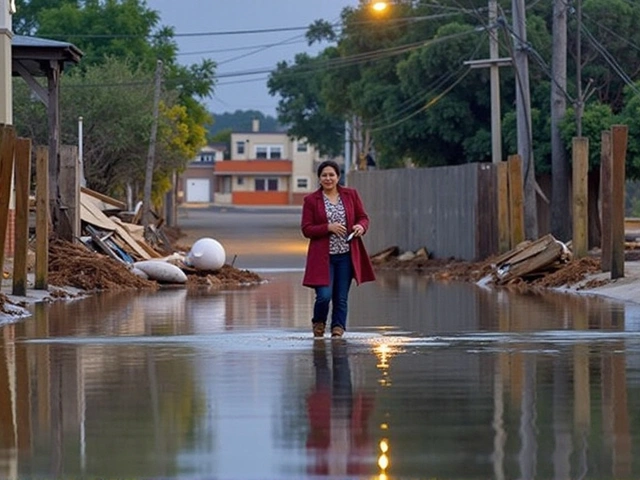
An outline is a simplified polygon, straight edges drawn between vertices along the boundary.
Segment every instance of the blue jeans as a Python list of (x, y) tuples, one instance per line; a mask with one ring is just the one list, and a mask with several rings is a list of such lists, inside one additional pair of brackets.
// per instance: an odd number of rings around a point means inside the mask
[(316, 296), (313, 313), (313, 322), (327, 323), (330, 303), (332, 305), (331, 328), (338, 326), (346, 330), (346, 326), (348, 306), (348, 296), (353, 276), (353, 269), (351, 261), (351, 254), (349, 252), (341, 254), (330, 255), (330, 280), (328, 286), (315, 287)]

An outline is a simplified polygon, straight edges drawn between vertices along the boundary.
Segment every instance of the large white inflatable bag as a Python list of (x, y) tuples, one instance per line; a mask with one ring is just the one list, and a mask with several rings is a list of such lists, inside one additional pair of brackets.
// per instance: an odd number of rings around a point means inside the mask
[(220, 270), (224, 265), (226, 257), (226, 253), (223, 246), (217, 241), (211, 238), (201, 238), (194, 243), (186, 258), (187, 264), (199, 270), (214, 271)]
[(183, 284), (187, 282), (187, 275), (177, 266), (161, 260), (144, 260), (133, 263), (133, 268), (139, 270), (145, 273), (149, 279), (164, 283), (174, 283)]

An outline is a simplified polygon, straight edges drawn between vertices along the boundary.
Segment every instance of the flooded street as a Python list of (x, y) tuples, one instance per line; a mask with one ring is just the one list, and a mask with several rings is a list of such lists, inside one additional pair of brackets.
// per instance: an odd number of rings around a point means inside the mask
[[(599, 299), (554, 294), (524, 295), (484, 289), (471, 284), (430, 282), (413, 273), (381, 272), (377, 282), (352, 289), (347, 336), (341, 340), (312, 340), (310, 326), (314, 292), (301, 286), (305, 240), (296, 237), (296, 213), (264, 215), (265, 233), (246, 236), (238, 230), (247, 216), (202, 211), (188, 217), (197, 223), (208, 214), (225, 246), (239, 235), (237, 260), (240, 267), (255, 269), (268, 280), (266, 284), (229, 291), (169, 289), (153, 293), (100, 294), (83, 300), (37, 305), (31, 318), (1, 328), (0, 344), (0, 479), (142, 478), (289, 479), (303, 478), (580, 479), (637, 478), (640, 474), (636, 453), (640, 443), (640, 331), (640, 308)], [(284, 245), (260, 256), (260, 245)]]

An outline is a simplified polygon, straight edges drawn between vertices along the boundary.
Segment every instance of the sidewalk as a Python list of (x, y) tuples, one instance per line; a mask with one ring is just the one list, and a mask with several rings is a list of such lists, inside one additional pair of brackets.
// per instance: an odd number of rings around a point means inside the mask
[[(640, 303), (640, 261), (627, 261), (624, 265), (624, 269), (625, 277), (614, 280), (610, 280), (611, 276), (609, 271), (590, 275), (583, 281), (573, 286), (560, 288), (559, 290), (573, 293), (604, 296), (616, 300), (624, 302)], [(609, 282), (605, 284), (594, 288), (582, 288), (589, 282), (596, 282), (598, 281)]]

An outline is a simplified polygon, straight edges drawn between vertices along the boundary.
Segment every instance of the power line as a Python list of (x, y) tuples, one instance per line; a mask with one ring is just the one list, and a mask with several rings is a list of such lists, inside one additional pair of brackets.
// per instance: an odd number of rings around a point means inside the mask
[(583, 25), (583, 30), (586, 34), (589, 41), (611, 67), (631, 90), (638, 96), (640, 96), (640, 91), (628, 74), (623, 69), (611, 54), (607, 50), (593, 35), (587, 27)]
[[(303, 43), (307, 43), (303, 40), (299, 40), (295, 41), (291, 41), (287, 43), (280, 42), (268, 44), (255, 45), (239, 47), (234, 47), (217, 49), (196, 51), (184, 52), (179, 52), (176, 54), (177, 56), (198, 55), (204, 55), (218, 53), (228, 53), (232, 52), (241, 51), (251, 50), (259, 48), (267, 48), (285, 45), (291, 45)], [(296, 36), (295, 39), (302, 37), (300, 36)]]

